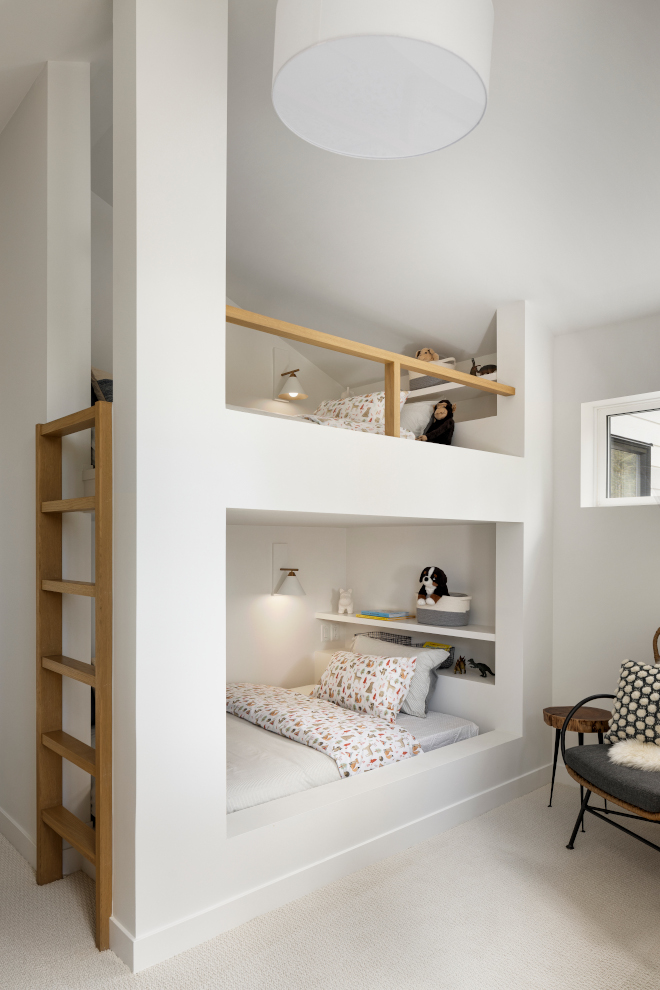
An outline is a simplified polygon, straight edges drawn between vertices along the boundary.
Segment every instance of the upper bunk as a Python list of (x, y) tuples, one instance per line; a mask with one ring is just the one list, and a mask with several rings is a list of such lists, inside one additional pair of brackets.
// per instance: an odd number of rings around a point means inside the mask
[[(432, 363), (227, 306), (227, 397), (225, 442), (228, 456), (227, 503), (237, 508), (276, 509), (280, 511), (340, 511), (446, 519), (522, 521), (527, 320), (524, 302), (502, 307), (497, 315), (497, 374), (480, 377), (455, 367)], [(310, 346), (348, 355), (385, 371), (383, 380), (361, 388), (346, 389), (309, 360)], [(380, 425), (375, 429), (369, 424), (321, 421), (343, 429), (324, 429), (317, 426), (325, 408), (341, 399), (362, 408), (366, 390), (380, 393)], [(419, 424), (442, 398), (457, 406), (452, 444), (409, 442), (423, 429)], [(287, 373), (299, 370), (302, 386), (309, 395), (308, 403), (276, 401)], [(424, 388), (414, 388), (413, 376), (425, 376)], [(415, 433), (400, 429), (417, 421)]]

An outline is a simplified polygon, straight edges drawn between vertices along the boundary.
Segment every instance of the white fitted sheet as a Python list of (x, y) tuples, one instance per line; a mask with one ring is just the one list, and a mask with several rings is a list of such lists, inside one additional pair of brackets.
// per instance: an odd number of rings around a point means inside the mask
[(429, 752), (478, 735), (480, 730), (475, 723), (458, 717), (428, 710), (425, 719), (406, 714), (399, 714), (396, 721), (413, 735), (420, 744), (424, 752)]
[[(341, 779), (336, 762), (324, 754), (227, 713), (227, 813), (231, 813)], [(419, 742), (424, 753), (478, 735), (479, 729), (474, 723), (454, 716), (429, 711), (425, 719), (403, 714), (398, 716), (397, 723), (405, 727)]]

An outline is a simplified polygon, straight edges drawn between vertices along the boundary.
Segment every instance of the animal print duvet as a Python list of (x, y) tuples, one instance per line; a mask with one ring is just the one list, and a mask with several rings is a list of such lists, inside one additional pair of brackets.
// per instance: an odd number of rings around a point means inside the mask
[[(325, 418), (310, 414), (296, 417), (320, 425), (340, 429), (383, 435), (385, 434), (385, 426), (383, 422), (371, 422), (355, 421), (347, 419)], [(400, 432), (400, 438), (415, 440), (415, 434), (411, 431), (401, 427)]]
[(327, 701), (308, 697), (278, 687), (245, 683), (228, 683), (227, 688), (226, 710), (232, 714), (270, 731), (308, 746), (332, 758), (336, 763), (341, 776), (347, 777), (411, 758), (421, 753), (421, 747), (410, 733), (401, 727), (389, 725), (381, 719), (343, 709)]

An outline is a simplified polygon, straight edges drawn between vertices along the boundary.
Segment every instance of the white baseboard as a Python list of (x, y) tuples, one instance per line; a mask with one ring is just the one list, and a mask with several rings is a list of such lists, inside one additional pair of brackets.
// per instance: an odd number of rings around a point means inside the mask
[(26, 859), (33, 869), (36, 869), (36, 843), (30, 836), (4, 809), (0, 808), (0, 831), (16, 850)]
[(82, 870), (84, 860), (81, 854), (75, 849), (68, 844), (64, 844), (62, 856), (62, 875), (66, 876)]
[[(28, 862), (36, 871), (37, 850), (35, 842), (21, 826), (6, 812), (0, 807), (0, 832)], [(63, 849), (63, 876), (82, 870), (95, 880), (95, 867), (91, 864), (76, 850), (66, 843)]]
[(383, 858), (401, 851), (549, 783), (552, 765), (546, 765), (366, 842), (267, 885), (252, 890), (232, 900), (219, 904), (208, 910), (136, 939), (113, 917), (110, 921), (110, 943), (113, 950), (133, 972), (138, 972), (193, 947), (264, 913), (268, 912)]

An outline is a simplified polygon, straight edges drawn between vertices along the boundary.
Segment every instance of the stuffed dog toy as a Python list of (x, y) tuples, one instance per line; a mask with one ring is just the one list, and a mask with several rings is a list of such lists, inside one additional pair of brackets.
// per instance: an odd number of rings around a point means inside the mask
[(415, 355), (416, 359), (427, 362), (430, 362), (439, 360), (439, 355), (431, 348), (424, 348), (417, 351)]
[(416, 438), (418, 440), (447, 445), (451, 445), (454, 429), (454, 412), (457, 406), (446, 400), (441, 400), (434, 408), (432, 417), (423, 434)]
[(418, 593), (418, 604), (424, 603), (430, 605), (436, 604), (443, 595), (449, 595), (446, 575), (439, 567), (427, 566), (421, 573), (420, 578), (421, 586)]

